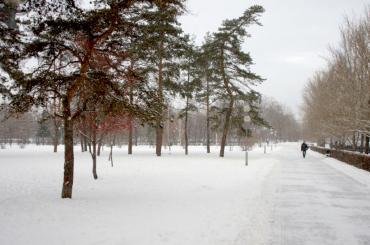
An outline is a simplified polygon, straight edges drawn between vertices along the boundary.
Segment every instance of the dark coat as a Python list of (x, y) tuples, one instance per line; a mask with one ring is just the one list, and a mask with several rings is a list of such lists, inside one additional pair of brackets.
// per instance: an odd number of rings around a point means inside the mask
[(303, 142), (301, 146), (301, 151), (307, 151), (308, 147), (309, 148), (307, 144)]

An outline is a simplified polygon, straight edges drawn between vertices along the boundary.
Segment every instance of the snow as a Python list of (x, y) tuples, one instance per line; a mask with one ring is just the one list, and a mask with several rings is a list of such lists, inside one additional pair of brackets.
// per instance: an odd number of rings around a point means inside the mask
[(134, 156), (126, 155), (126, 148), (115, 149), (113, 169), (108, 161), (108, 148), (98, 160), (98, 180), (93, 180), (91, 155), (80, 152), (77, 146), (75, 154), (75, 174), (73, 200), (62, 200), (60, 196), (63, 170), (63, 152), (52, 153), (52, 147), (47, 146), (39, 147), (29, 145), (24, 149), (14, 146), (0, 151), (0, 244), (14, 245), (33, 244), (106, 244), (151, 245), (164, 244), (179, 245), (199, 244), (203, 245), (252, 244), (370, 244), (370, 174), (309, 150), (306, 160), (301, 158), (298, 143), (285, 143), (273, 148), (267, 147), (267, 154), (263, 154), (263, 148), (256, 148), (249, 153), (249, 165), (245, 167), (244, 152), (235, 146), (232, 152), (227, 148), (225, 159), (217, 157), (217, 148), (212, 149), (213, 154), (206, 154), (203, 146), (189, 148), (190, 156), (184, 156), (182, 147), (172, 147), (171, 152), (165, 149), (162, 158), (154, 157), (155, 149), (143, 146), (134, 148)]
[(280, 163), (276, 165), (272, 175), (275, 179), (276, 191), (273, 196), (274, 204), (272, 236), (276, 244), (370, 244), (370, 194), (370, 186), (363, 184), (370, 180), (370, 174), (366, 172), (315, 152), (309, 151), (306, 159), (297, 159), (295, 149), (287, 146), (284, 151), (277, 153), (276, 157), (280, 159)]

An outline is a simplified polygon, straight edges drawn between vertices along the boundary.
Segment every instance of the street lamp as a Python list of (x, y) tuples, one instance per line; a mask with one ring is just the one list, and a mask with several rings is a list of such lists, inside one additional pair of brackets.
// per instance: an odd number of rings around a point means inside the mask
[(248, 114), (250, 110), (250, 106), (247, 104), (243, 109), (243, 111), (247, 114), (245, 114), (243, 119), (244, 125), (244, 127), (247, 132), (245, 145), (245, 165), (248, 166), (248, 150), (247, 141), (248, 133), (248, 129), (247, 124), (251, 122), (251, 119), (249, 115)]

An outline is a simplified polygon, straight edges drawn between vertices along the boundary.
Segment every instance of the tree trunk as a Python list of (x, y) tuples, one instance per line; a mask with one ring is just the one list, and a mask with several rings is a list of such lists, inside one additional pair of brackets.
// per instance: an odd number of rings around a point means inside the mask
[(171, 150), (171, 140), (170, 133), (171, 125), (170, 110), (170, 106), (168, 103), (167, 116), (167, 140), (166, 140), (167, 142), (166, 143), (169, 149), (170, 152)]
[(137, 127), (134, 127), (135, 142), (135, 146), (139, 145), (138, 144), (138, 136)]
[[(161, 112), (160, 114), (158, 119), (157, 117), (156, 134), (156, 154), (157, 156), (161, 156), (161, 152), (163, 140), (163, 127), (162, 123), (163, 117), (163, 112), (161, 108)], [(163, 103), (163, 60), (161, 52), (160, 52), (158, 72), (158, 95), (160, 103), (164, 104)], [(161, 48), (163, 48), (163, 44), (161, 44)]]
[(113, 167), (113, 142), (110, 146), (110, 150), (109, 159), (108, 159), (111, 163), (111, 167)]
[(93, 162), (93, 166), (92, 171), (94, 179), (98, 179), (97, 172), (97, 168), (96, 170), (97, 164), (97, 154), (96, 156), (97, 151), (97, 147), (96, 134), (96, 130), (93, 129), (92, 132), (92, 143), (91, 141), (92, 150), (91, 154)]
[(229, 107), (226, 114), (225, 118), (225, 122), (223, 130), (223, 132), (221, 140), (220, 157), (224, 157), (225, 148), (226, 144), (226, 140), (228, 135), (228, 131), (230, 126), (231, 117), (233, 109), (234, 100), (232, 97), (230, 100)]
[(102, 132), (98, 141), (97, 156), (100, 156), (102, 149), (102, 148), (104, 144), (103, 145), (104, 139), (106, 134), (103, 132)]
[(56, 115), (57, 111), (56, 99), (54, 97), (53, 103), (53, 107), (54, 113), (53, 118), (54, 134), (53, 140), (54, 150), (52, 151), (57, 152), (57, 150), (59, 142), (59, 125), (58, 120)]
[(357, 145), (356, 132), (354, 132), (352, 138), (353, 150), (356, 151), (357, 149)]
[(74, 163), (73, 140), (73, 122), (71, 117), (70, 103), (66, 97), (63, 101), (63, 106), (64, 128), (64, 136), (65, 154), (64, 173), (62, 193), (61, 198), (72, 198), (72, 192), (74, 172)]
[(369, 149), (370, 145), (369, 147), (370, 136), (368, 135), (366, 135), (365, 140), (365, 153), (368, 154), (369, 154)]
[(209, 88), (209, 83), (208, 78), (207, 76), (206, 87), (206, 121), (206, 135), (207, 153), (210, 153), (210, 117), (209, 112), (210, 108), (209, 93), (210, 93)]
[(84, 147), (83, 145), (84, 149), (84, 152), (86, 152), (88, 148), (87, 149), (88, 144), (87, 137), (85, 136), (83, 136), (83, 143)]
[(225, 88), (229, 97), (230, 101), (229, 100), (229, 105), (225, 118), (225, 122), (223, 130), (223, 136), (222, 134), (220, 153), (220, 157), (224, 157), (226, 142), (230, 125), (231, 117), (233, 109), (234, 103), (234, 97), (232, 92), (229, 86), (229, 81), (226, 76), (225, 66), (223, 56), (224, 58), (224, 51), (225, 50), (221, 49), (221, 62), (222, 76)]
[(97, 156), (100, 156), (101, 152), (102, 144), (103, 140), (103, 136), (99, 139), (98, 143), (97, 154)]
[(93, 167), (92, 171), (93, 173), (93, 177), (94, 179), (98, 179), (97, 172), (97, 163), (96, 148), (96, 143), (94, 143), (93, 146), (93, 151), (92, 155), (93, 163)]
[(115, 144), (115, 137), (117, 136), (113, 136), (113, 138), (110, 144), (110, 152), (108, 161), (111, 161), (111, 167), (113, 167), (113, 147)]
[(80, 138), (81, 150), (81, 152), (84, 152), (84, 146), (83, 137), (81, 133), (79, 134)]
[[(87, 151), (88, 141), (87, 136), (82, 134), (81, 136), (82, 138), (83, 151), (81, 152), (85, 152)], [(82, 130), (84, 134), (87, 134), (87, 125), (85, 121), (85, 116), (84, 118), (83, 114), (80, 120), (80, 122), (82, 126)]]
[(185, 115), (184, 132), (185, 148), (185, 155), (188, 155), (188, 109), (189, 103), (189, 99), (187, 96), (186, 103)]
[(132, 154), (133, 142), (133, 128), (132, 123), (132, 119), (131, 115), (129, 119), (128, 132), (129, 130), (128, 134), (129, 132), (128, 139), (128, 154), (130, 155)]
[(92, 153), (91, 142), (90, 142), (86, 139), (88, 147), (89, 152)]
[(160, 122), (157, 122), (156, 135), (156, 154), (157, 156), (161, 156), (161, 152), (163, 137), (163, 129)]
[[(132, 115), (129, 115), (129, 125), (128, 132), (129, 130), (128, 143), (128, 154), (130, 155), (132, 154), (133, 140), (133, 120)], [(133, 86), (132, 81), (130, 81), (129, 94), (129, 102), (131, 106), (133, 103)]]

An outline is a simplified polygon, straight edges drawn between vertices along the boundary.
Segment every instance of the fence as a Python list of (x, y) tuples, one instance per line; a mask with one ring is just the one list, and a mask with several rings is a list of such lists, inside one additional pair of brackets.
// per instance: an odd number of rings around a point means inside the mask
[(331, 149), (327, 148), (312, 146), (310, 146), (310, 149), (314, 151), (318, 152), (322, 154), (330, 154), (330, 157), (334, 158), (341, 161), (356, 167), (370, 172), (370, 156), (365, 154), (362, 154), (357, 152), (353, 152), (342, 150)]

